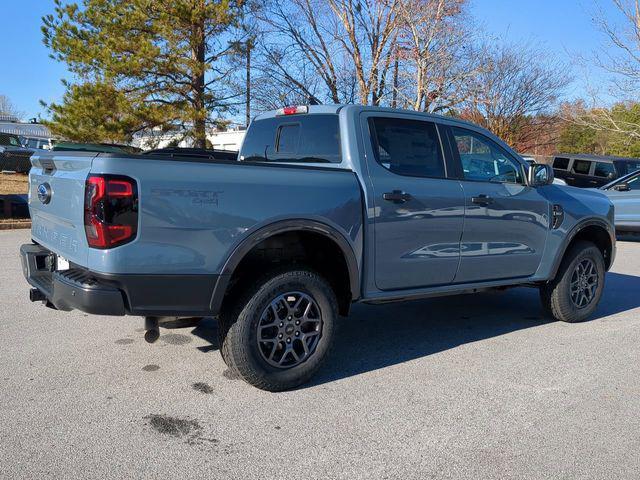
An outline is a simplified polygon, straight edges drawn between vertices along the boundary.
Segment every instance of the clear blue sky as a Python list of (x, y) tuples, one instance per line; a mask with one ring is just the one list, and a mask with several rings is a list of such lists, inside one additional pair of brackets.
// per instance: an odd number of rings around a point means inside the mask
[[(37, 116), (42, 110), (39, 99), (47, 102), (59, 100), (64, 90), (59, 80), (67, 74), (65, 66), (49, 58), (47, 49), (43, 46), (40, 29), (42, 16), (53, 11), (53, 0), (2, 0), (2, 25), (0, 29), (0, 93), (8, 96), (19, 109), (25, 112), (27, 117)], [(470, 0), (473, 14), (478, 25), (490, 35), (510, 41), (529, 41), (539, 45), (566, 62), (568, 72), (571, 68), (570, 59), (567, 52), (577, 52), (586, 54), (598, 47), (600, 39), (591, 22), (590, 15), (596, 7), (593, 0)], [(584, 93), (583, 75), (576, 71), (576, 83), (567, 93), (568, 97), (577, 97)], [(614, 14), (609, 0), (599, 0), (607, 9), (607, 14)]]

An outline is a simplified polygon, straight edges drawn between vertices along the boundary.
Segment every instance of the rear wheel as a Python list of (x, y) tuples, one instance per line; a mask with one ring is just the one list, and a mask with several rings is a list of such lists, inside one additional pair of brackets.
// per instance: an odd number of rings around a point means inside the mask
[(273, 273), (258, 281), (233, 303), (220, 317), (221, 353), (228, 366), (247, 382), (264, 390), (279, 391), (293, 388), (309, 380), (321, 365), (331, 344), (336, 316), (336, 297), (328, 283), (317, 273), (305, 269)]
[(540, 288), (542, 304), (548, 313), (557, 320), (574, 323), (587, 319), (596, 309), (602, 295), (605, 279), (605, 269), (604, 260), (601, 252), (593, 243), (586, 241), (579, 241), (568, 251), (560, 266), (555, 279)]

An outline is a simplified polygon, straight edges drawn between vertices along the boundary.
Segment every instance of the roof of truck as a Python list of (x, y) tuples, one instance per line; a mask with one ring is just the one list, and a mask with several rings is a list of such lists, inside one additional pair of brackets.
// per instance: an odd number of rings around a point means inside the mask
[[(307, 112), (303, 113), (293, 114), (290, 116), (310, 114), (338, 114), (343, 109), (357, 112), (364, 111), (371, 111), (400, 114), (409, 114), (418, 115), (435, 120), (446, 121), (466, 126), (471, 126), (485, 130), (484, 128), (471, 122), (454, 117), (432, 113), (412, 110), (375, 106), (347, 104), (336, 104), (326, 105), (298, 105), (307, 108)], [(265, 112), (257, 116), (252, 120), (259, 120), (283, 115), (282, 109), (278, 109)]]

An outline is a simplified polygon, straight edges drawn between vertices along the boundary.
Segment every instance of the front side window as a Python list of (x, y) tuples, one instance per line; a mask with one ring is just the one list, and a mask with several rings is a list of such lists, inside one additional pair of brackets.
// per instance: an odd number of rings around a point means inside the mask
[(410, 176), (445, 178), (445, 169), (442, 151), (435, 123), (425, 121), (384, 117), (371, 117), (369, 121), (373, 148), (378, 162), (385, 168), (396, 174)]
[(464, 179), (468, 180), (504, 183), (524, 183), (523, 174), (521, 164), (504, 150), (491, 140), (478, 133), (460, 127), (452, 127), (451, 129), (463, 169)]
[(585, 175), (588, 175), (591, 167), (591, 163), (590, 161), (582, 160), (574, 160), (572, 169), (573, 173)]
[(621, 161), (614, 161), (614, 163), (620, 176), (622, 176), (640, 170), (640, 161), (626, 160)]
[(602, 177), (611, 179), (615, 178), (615, 173), (616, 173), (614, 165), (612, 163), (598, 162), (597, 161), (594, 172), (594, 175), (598, 177)]

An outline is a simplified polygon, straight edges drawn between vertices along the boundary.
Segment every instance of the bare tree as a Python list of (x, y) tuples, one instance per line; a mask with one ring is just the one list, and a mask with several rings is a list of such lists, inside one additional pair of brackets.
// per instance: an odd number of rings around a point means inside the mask
[(260, 58), (257, 62), (263, 80), (262, 85), (279, 93), (274, 97), (305, 97), (317, 102), (379, 104), (388, 89), (386, 81), (393, 64), (394, 43), (398, 32), (396, 15), (398, 0), (273, 0), (265, 3), (263, 11), (260, 15), (263, 34), (258, 46)]
[(401, 0), (399, 4), (400, 32), (398, 41), (397, 54), (402, 60), (402, 86), (400, 93), (404, 105), (415, 110), (436, 112), (445, 111), (465, 100), (470, 93), (471, 81), (481, 70), (480, 58), (474, 54), (473, 41), (468, 28), (469, 20), (462, 12), (468, 0)]
[(635, 141), (640, 140), (640, 121), (636, 116), (620, 115), (620, 110), (629, 109), (639, 101), (638, 94), (640, 87), (640, 0), (607, 0), (612, 3), (618, 13), (617, 17), (607, 16), (601, 8), (593, 15), (595, 27), (604, 35), (604, 42), (600, 51), (593, 54), (593, 63), (610, 74), (610, 95), (618, 101), (617, 105), (612, 108), (601, 107), (602, 102), (598, 97), (598, 92), (591, 92), (591, 108), (585, 108), (582, 104), (566, 110), (569, 119), (578, 125), (598, 131), (624, 135)]
[[(549, 114), (555, 107), (558, 99), (571, 80), (567, 75), (559, 75), (562, 69), (558, 63), (549, 59), (548, 53), (526, 46), (507, 45), (500, 47), (486, 47), (483, 56), (486, 60), (483, 70), (475, 77), (475, 85), (472, 96), (462, 104), (462, 116), (488, 129), (511, 145), (521, 149), (523, 144), (530, 148), (535, 145), (537, 138), (542, 138), (540, 130), (555, 117)], [(530, 128), (534, 124), (538, 128)]]
[(386, 79), (393, 60), (393, 55), (395, 51), (393, 47), (398, 35), (398, 21), (397, 14), (400, 0), (328, 0), (334, 15), (338, 18), (343, 30), (337, 38), (347, 55), (348, 61), (353, 62), (354, 71), (358, 82), (360, 103), (364, 104), (379, 105), (385, 92)]
[(15, 106), (7, 96), (0, 94), (0, 115), (6, 115), (19, 118), (19, 119), (23, 117), (24, 113), (19, 110)]

